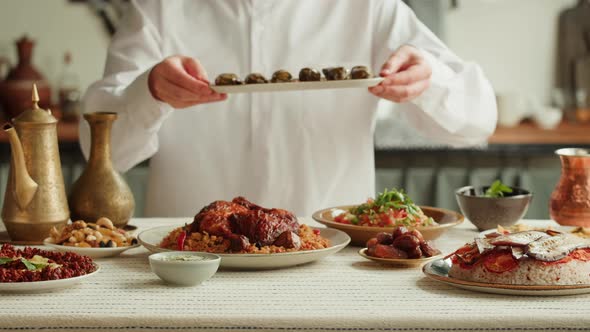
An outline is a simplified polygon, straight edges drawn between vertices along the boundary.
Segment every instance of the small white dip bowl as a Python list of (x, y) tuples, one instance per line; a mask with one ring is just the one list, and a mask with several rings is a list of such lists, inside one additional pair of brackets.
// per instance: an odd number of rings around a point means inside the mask
[(151, 269), (156, 275), (166, 282), (173, 284), (184, 286), (193, 286), (198, 285), (212, 277), (216, 272), (220, 264), (221, 258), (217, 255), (208, 253), (181, 251), (173, 251), (153, 254), (149, 256), (149, 261)]

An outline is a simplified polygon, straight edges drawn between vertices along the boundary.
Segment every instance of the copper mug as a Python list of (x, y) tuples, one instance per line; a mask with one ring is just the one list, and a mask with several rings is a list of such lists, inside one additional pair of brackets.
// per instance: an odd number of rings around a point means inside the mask
[(563, 148), (554, 152), (560, 157), (562, 166), (562, 173), (559, 181), (551, 195), (549, 208), (551, 218), (562, 225), (570, 225), (575, 226), (590, 227), (590, 150), (577, 148)]

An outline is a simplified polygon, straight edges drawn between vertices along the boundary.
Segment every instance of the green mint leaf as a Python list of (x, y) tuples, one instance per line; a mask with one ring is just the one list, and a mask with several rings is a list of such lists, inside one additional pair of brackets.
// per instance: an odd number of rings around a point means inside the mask
[(505, 193), (511, 193), (512, 189), (508, 186), (504, 184), (499, 180), (495, 180), (492, 184), (486, 191), (483, 196), (491, 198), (503, 197)]
[(14, 260), (13, 258), (5, 257), (0, 257), (0, 265), (4, 265), (5, 264), (13, 261)]
[(32, 271), (37, 270), (37, 266), (26, 259), (21, 257), (21, 261), (29, 271)]

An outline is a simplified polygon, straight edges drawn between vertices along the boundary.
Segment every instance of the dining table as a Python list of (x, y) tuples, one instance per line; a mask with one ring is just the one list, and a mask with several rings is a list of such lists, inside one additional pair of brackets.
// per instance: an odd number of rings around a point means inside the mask
[[(273, 270), (220, 270), (210, 279), (195, 287), (178, 287), (164, 283), (151, 271), (148, 260), (150, 252), (142, 247), (131, 249), (116, 257), (96, 259), (101, 271), (74, 286), (44, 293), (0, 293), (0, 331), (225, 331), (521, 331), (577, 331), (590, 330), (590, 295), (550, 296), (516, 296), (482, 293), (461, 289), (427, 278), (419, 267), (403, 268), (381, 265), (360, 256), (358, 247), (349, 246), (336, 253), (313, 263)], [(433, 244), (446, 255), (477, 236), (478, 231), (468, 220), (442, 234)], [(189, 222), (191, 218), (142, 218), (129, 221), (139, 232), (158, 226), (179, 226)], [(302, 222), (322, 228), (311, 219), (303, 218)], [(542, 220), (525, 220), (526, 223), (547, 222)]]

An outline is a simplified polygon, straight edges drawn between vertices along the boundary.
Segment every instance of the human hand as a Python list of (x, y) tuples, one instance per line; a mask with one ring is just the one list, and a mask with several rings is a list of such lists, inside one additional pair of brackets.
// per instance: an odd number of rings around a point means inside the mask
[(165, 102), (175, 108), (184, 108), (200, 104), (225, 100), (228, 95), (217, 93), (210, 88), (208, 78), (204, 69), (198, 60), (184, 56), (176, 55), (167, 58), (153, 67), (149, 74), (148, 85), (150, 92), (155, 99)]
[(409, 101), (421, 95), (429, 86), (432, 73), (432, 69), (429, 63), (423, 58), (418, 49), (408, 45), (404, 45), (394, 52), (382, 67), (380, 75), (385, 78), (379, 85), (369, 88), (369, 91), (378, 97), (400, 103)]

